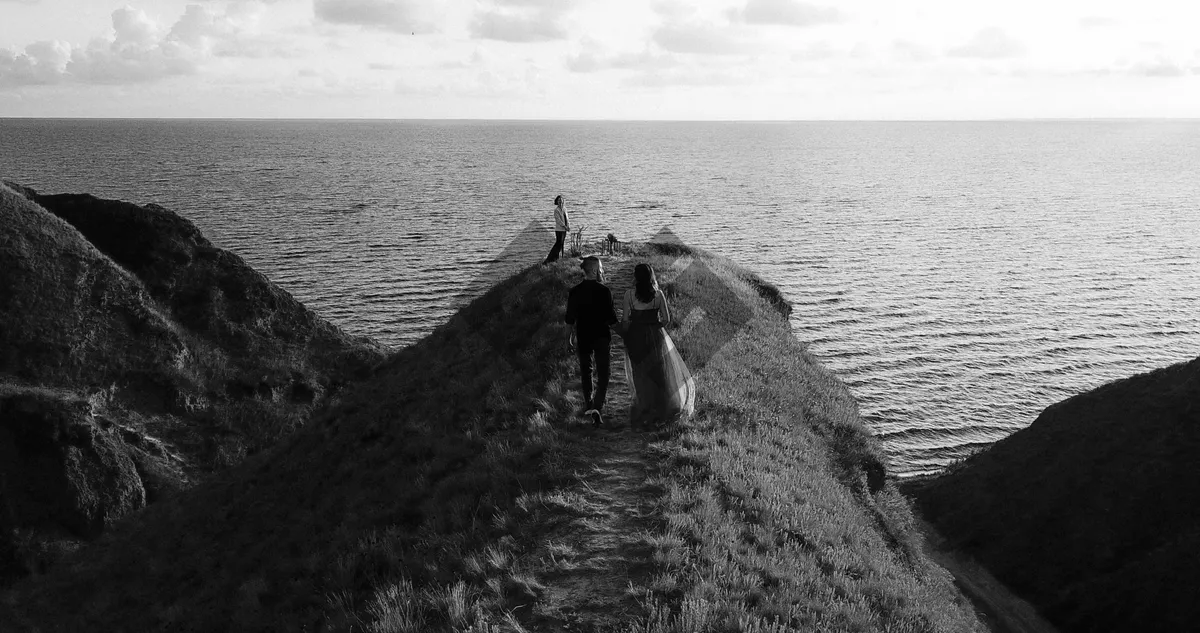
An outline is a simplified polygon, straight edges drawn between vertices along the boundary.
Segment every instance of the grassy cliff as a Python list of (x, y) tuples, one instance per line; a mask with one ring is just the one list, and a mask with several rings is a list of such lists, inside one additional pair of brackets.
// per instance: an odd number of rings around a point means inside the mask
[(622, 425), (619, 363), (608, 428), (595, 429), (580, 419), (577, 368), (562, 318), (567, 290), (581, 278), (575, 261), (530, 267), (496, 285), (423, 340), (394, 354), (370, 379), (353, 386), (297, 433), (210, 481), (141, 514), (47, 575), (28, 580), (0, 598), (0, 619), (23, 631), (270, 630), (351, 631), (966, 631), (983, 629), (945, 572), (922, 557), (908, 505), (884, 476), (877, 447), (861, 426), (853, 399), (838, 379), (808, 355), (791, 333), (785, 315), (790, 308), (772, 286), (722, 258), (675, 243), (652, 243), (605, 261), (616, 295), (629, 285), (634, 262), (649, 261), (662, 275), (678, 322), (669, 329), (696, 376), (699, 393), (695, 418), (681, 426), (637, 436)]
[(916, 493), (921, 507), (946, 537), (1035, 604), (1064, 631), (1192, 631), (1200, 619), (1200, 604), (1194, 599), (1200, 590), (1200, 485), (1195, 473), (1200, 454), (1200, 365), (1199, 359), (1111, 383), (1049, 407), (1030, 425), (933, 480)]
[(0, 185), (0, 551), (0, 580), (41, 571), (60, 553), (96, 536), (128, 514), (267, 447), (296, 428), (344, 383), (366, 375), (384, 358), (381, 348), (369, 341), (352, 338), (313, 313), (231, 253), (209, 243), (189, 221), (165, 209), (75, 195), (43, 196), (24, 187)]

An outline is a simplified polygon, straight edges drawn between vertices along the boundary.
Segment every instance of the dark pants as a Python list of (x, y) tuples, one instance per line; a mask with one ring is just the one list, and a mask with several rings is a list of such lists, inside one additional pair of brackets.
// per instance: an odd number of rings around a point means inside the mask
[[(610, 348), (611, 340), (608, 336), (589, 340), (579, 340), (577, 350), (579, 360), (583, 394), (587, 406), (602, 412), (610, 376)], [(596, 383), (594, 397), (592, 383), (592, 358), (594, 354), (596, 369)]]
[(547, 257), (543, 263), (550, 263), (555, 261), (559, 258), (563, 251), (566, 231), (555, 231), (556, 239), (555, 243)]

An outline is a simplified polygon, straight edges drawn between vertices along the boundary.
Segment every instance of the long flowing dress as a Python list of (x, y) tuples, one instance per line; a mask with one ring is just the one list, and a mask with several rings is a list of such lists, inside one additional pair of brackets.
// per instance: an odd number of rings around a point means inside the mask
[(632, 427), (651, 426), (674, 421), (691, 415), (694, 409), (695, 393), (694, 381), (671, 337), (665, 332), (657, 307), (646, 309), (631, 308), (629, 323), (623, 337), (626, 348), (625, 368), (631, 393), (630, 423)]

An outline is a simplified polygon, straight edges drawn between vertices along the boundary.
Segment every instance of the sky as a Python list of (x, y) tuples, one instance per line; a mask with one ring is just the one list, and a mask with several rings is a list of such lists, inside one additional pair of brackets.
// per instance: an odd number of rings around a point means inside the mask
[(1165, 0), (813, 0), (191, 0), (0, 0), (0, 117), (124, 117), (793, 120), (1200, 117), (1200, 2)]

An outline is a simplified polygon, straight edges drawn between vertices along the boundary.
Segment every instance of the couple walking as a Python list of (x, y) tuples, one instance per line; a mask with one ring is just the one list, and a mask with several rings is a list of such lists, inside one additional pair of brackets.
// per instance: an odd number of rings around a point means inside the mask
[[(586, 415), (598, 426), (603, 423), (603, 410), (610, 375), (611, 327), (623, 338), (626, 349), (625, 367), (631, 394), (630, 427), (649, 427), (691, 414), (694, 408), (695, 384), (683, 360), (664, 326), (670, 322), (670, 312), (665, 297), (659, 287), (652, 267), (644, 262), (634, 268), (634, 288), (624, 294), (620, 321), (614, 307), (611, 292), (604, 284), (604, 270), (599, 258), (592, 256), (583, 259), (581, 266), (586, 279), (569, 291), (565, 322), (574, 325), (572, 336), (579, 360)], [(593, 392), (592, 379), (593, 357), (595, 362), (596, 384)]]

